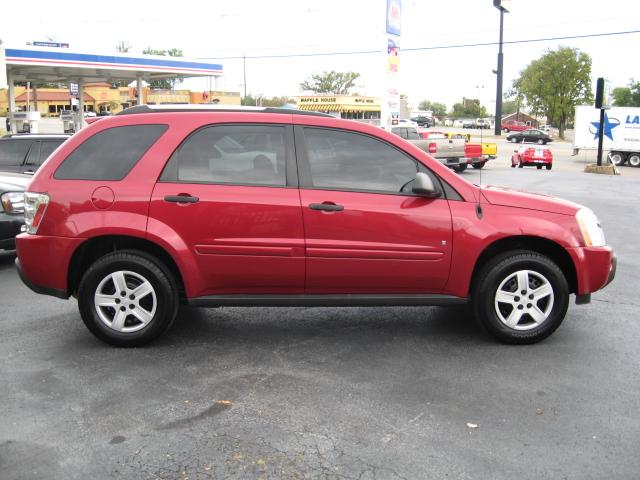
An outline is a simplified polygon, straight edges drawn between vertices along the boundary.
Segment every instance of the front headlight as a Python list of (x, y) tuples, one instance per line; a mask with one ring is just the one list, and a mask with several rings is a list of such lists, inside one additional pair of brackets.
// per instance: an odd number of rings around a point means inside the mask
[(6, 213), (11, 214), (20, 214), (24, 213), (24, 192), (7, 192), (0, 195), (0, 200), (3, 208)]
[(606, 244), (604, 233), (599, 221), (594, 212), (587, 208), (581, 208), (576, 214), (576, 220), (582, 234), (584, 242), (586, 246), (594, 246), (598, 247), (607, 245)]

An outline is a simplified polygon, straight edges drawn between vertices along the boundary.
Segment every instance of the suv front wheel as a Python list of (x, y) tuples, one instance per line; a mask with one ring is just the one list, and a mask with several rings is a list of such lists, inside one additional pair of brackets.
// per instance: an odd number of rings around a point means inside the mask
[(123, 250), (105, 255), (94, 262), (85, 273), (79, 285), (78, 296), (79, 309), (84, 323), (93, 334), (105, 342), (115, 346), (124, 347), (142, 346), (164, 333), (172, 324), (177, 314), (178, 302), (177, 286), (172, 275), (163, 264), (153, 257), (142, 252), (131, 250)]
[(555, 263), (547, 257), (532, 251), (522, 250), (514, 250), (498, 255), (489, 261), (477, 276), (477, 281), (472, 294), (474, 312), (484, 328), (496, 338), (506, 343), (517, 344), (531, 344), (544, 339), (556, 330), (562, 322), (567, 312), (569, 297), (569, 291), (567, 281), (563, 273)]

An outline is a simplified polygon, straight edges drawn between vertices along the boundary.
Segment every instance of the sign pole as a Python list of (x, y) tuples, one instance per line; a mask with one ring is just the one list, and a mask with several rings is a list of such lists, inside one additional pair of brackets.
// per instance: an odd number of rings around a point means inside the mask
[(600, 109), (600, 115), (598, 133), (597, 165), (602, 166), (603, 140), (604, 133), (605, 111), (604, 88), (604, 77), (600, 77), (597, 79), (596, 90), (595, 107)]
[(605, 114), (605, 109), (601, 108), (600, 110), (599, 127), (598, 140), (597, 161), (597, 165), (600, 166), (602, 165), (603, 143), (604, 130)]

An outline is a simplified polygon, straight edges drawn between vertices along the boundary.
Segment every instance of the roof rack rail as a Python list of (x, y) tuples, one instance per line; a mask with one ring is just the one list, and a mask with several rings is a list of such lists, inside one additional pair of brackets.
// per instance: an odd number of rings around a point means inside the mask
[(184, 112), (241, 112), (264, 113), (293, 114), (326, 117), (331, 117), (331, 115), (319, 112), (276, 107), (260, 107), (242, 106), (238, 107), (222, 105), (213, 105), (199, 104), (197, 105), (141, 105), (130, 107), (116, 114), (116, 116), (123, 115), (151, 113)]

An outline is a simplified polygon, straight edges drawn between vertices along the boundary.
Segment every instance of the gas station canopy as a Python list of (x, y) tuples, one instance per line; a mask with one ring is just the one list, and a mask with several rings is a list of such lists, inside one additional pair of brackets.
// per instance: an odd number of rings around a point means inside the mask
[(31, 47), (25, 48), (6, 48), (5, 53), (7, 72), (14, 81), (49, 82), (86, 82), (126, 80), (136, 80), (141, 78), (146, 81), (166, 78), (208, 76), (220, 76), (224, 73), (222, 65), (207, 63), (182, 57), (167, 57), (147, 55), (135, 55), (127, 53), (115, 54), (99, 54), (79, 53), (59, 48)]
[(3, 48), (0, 40), (0, 81), (0, 89), (4, 81), (4, 73), (5, 67), (8, 90), (10, 125), (13, 134), (17, 131), (16, 121), (30, 121), (37, 132), (37, 112), (31, 112), (33, 118), (21, 118), (16, 111), (14, 88), (15, 82), (51, 83), (73, 83), (78, 85), (78, 113), (74, 116), (75, 130), (83, 127), (84, 95), (83, 88), (85, 83), (100, 82), (137, 81), (137, 105), (143, 104), (142, 82), (170, 78), (205, 77), (219, 77), (223, 75), (223, 67), (219, 64), (206, 63), (198, 60), (178, 57), (117, 53), (102, 54), (75, 52), (66, 48), (33, 46), (14, 48), (8, 46)]

